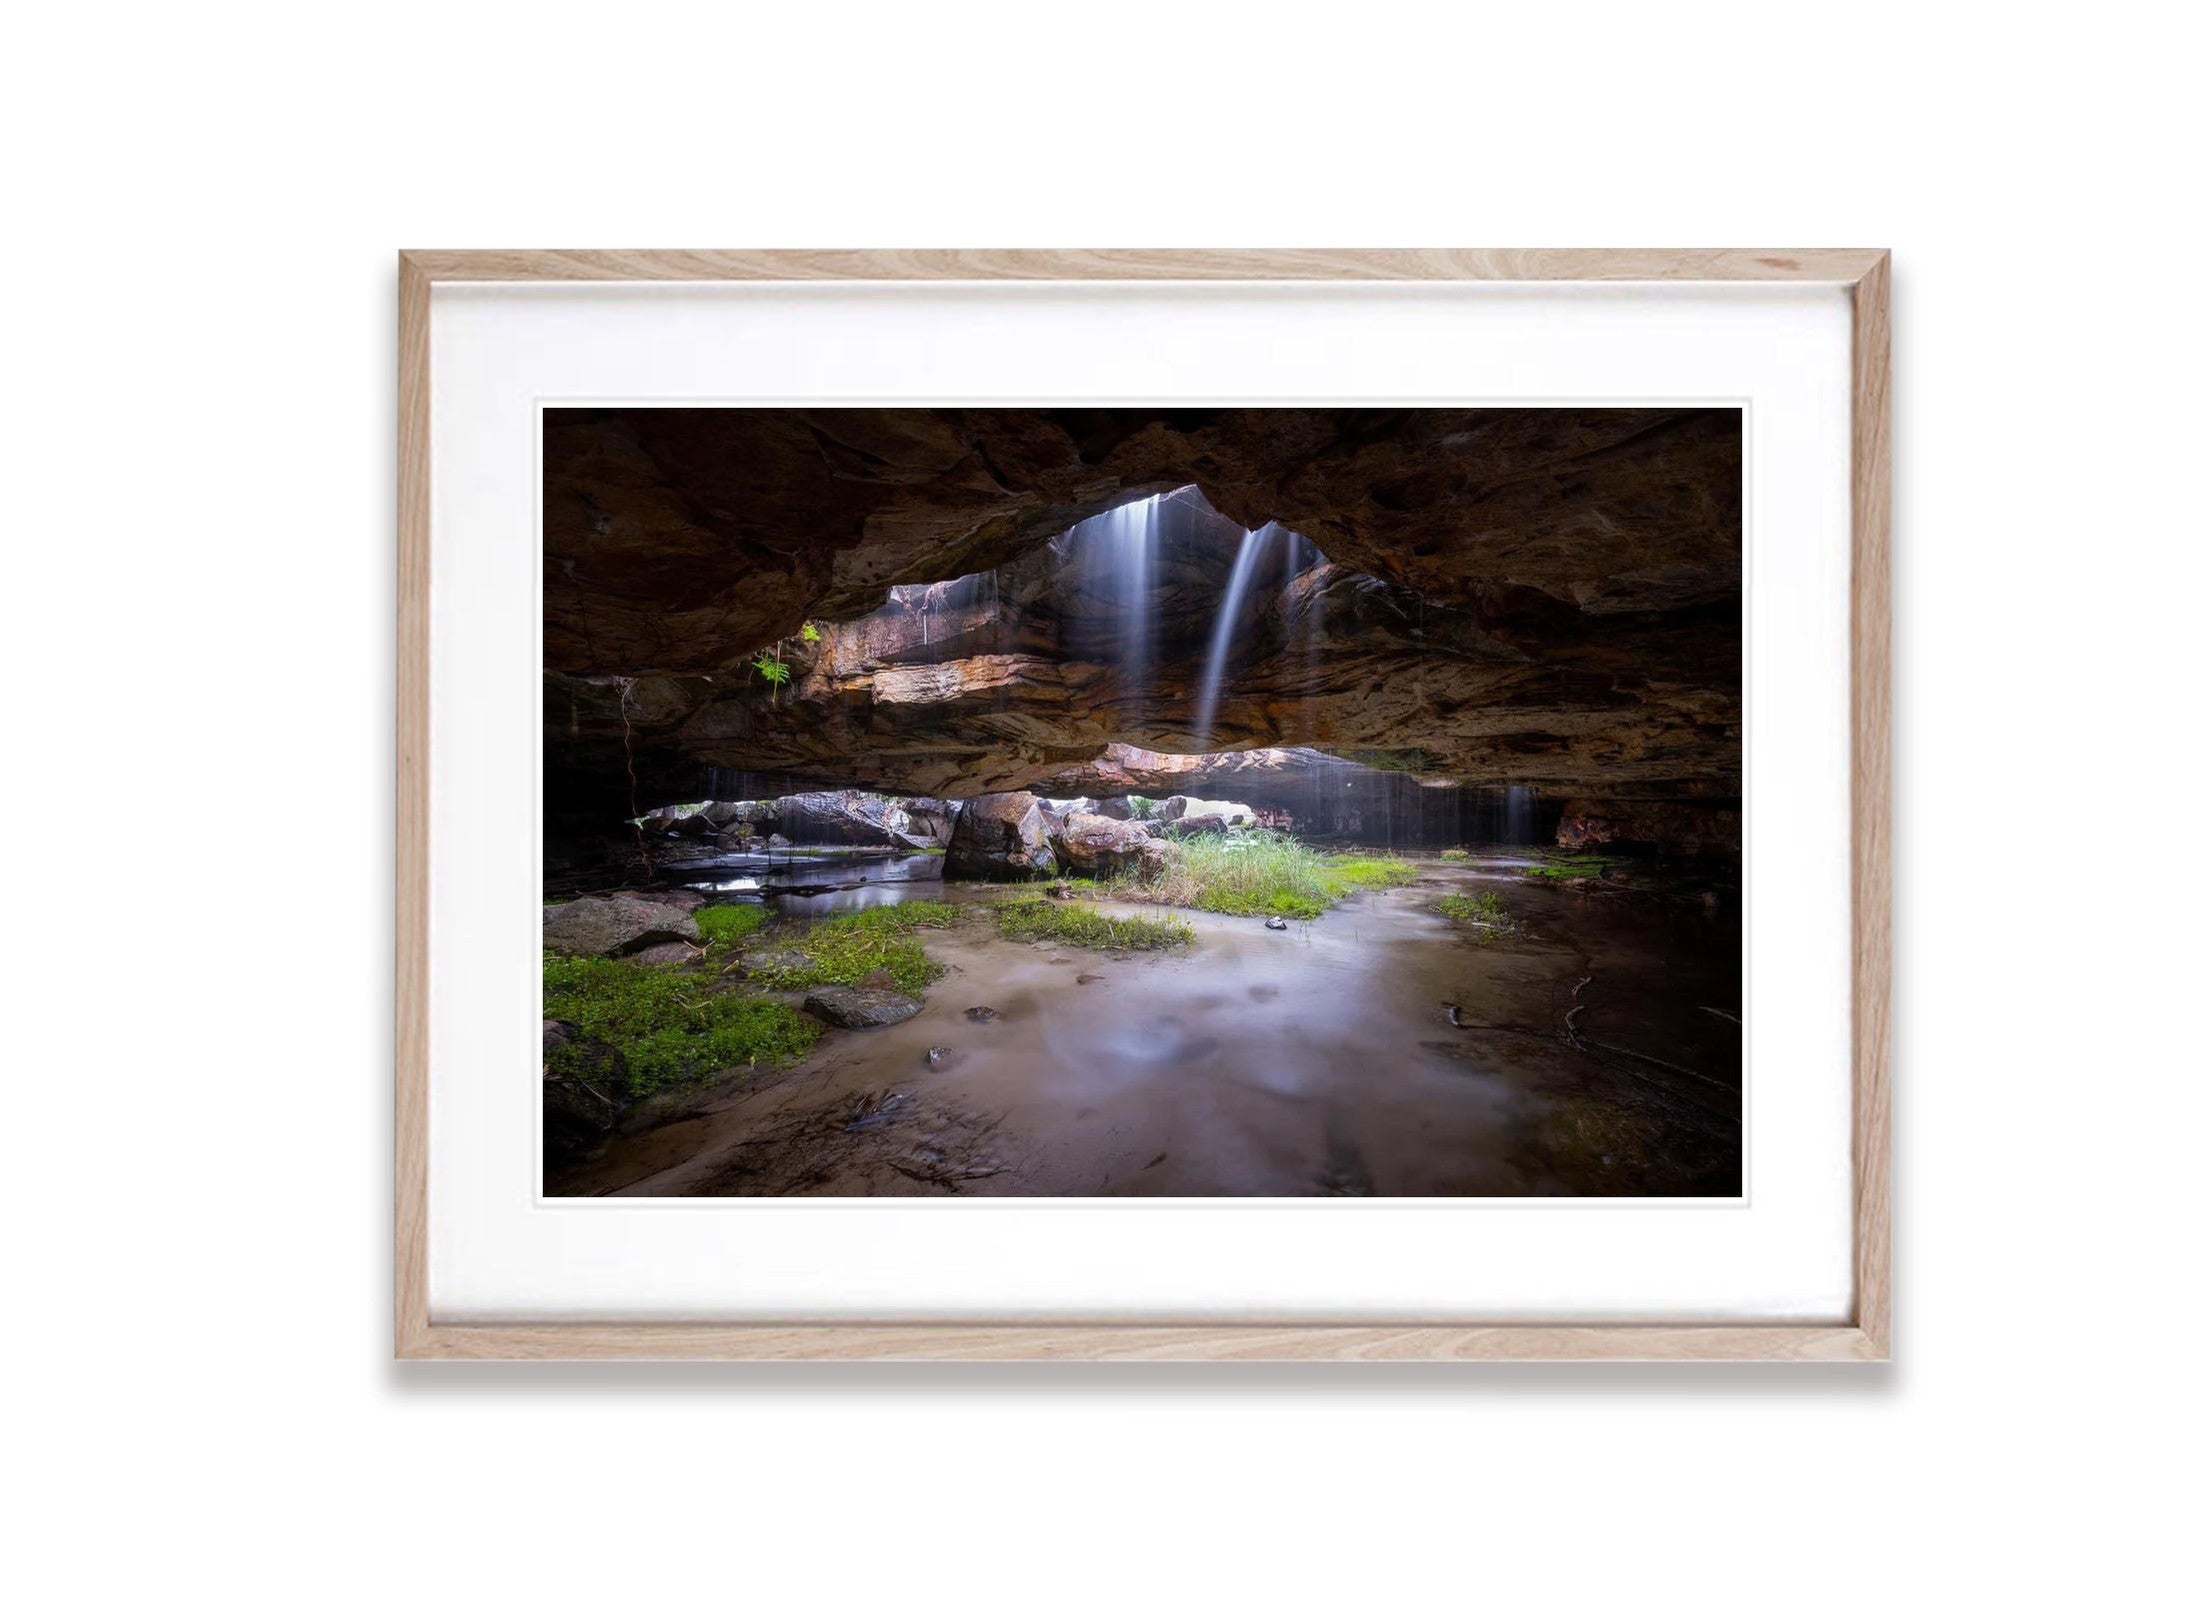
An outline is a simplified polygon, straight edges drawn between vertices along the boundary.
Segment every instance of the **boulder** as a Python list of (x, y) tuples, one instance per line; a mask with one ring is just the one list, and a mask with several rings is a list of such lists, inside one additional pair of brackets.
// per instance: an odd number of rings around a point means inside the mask
[(1228, 831), (1230, 822), (1222, 816), (1210, 814), (1201, 816), (1187, 816), (1173, 823), (1172, 830), (1179, 837), (1188, 837), (1203, 834), (1222, 834)]
[(899, 802), (907, 817), (907, 834), (918, 847), (943, 847), (952, 835), (957, 816), (962, 808), (960, 801), (919, 798)]
[(1096, 813), (1101, 816), (1112, 820), (1125, 821), (1134, 819), (1129, 795), (1119, 795), (1106, 798), (1098, 803)]
[(675, 940), (700, 941), (699, 927), (688, 910), (632, 894), (589, 897), (543, 908), (543, 941), (545, 949), (566, 956), (598, 956), (627, 953), (651, 944)]
[(1059, 847), (1071, 870), (1101, 876), (1124, 874), (1150, 879), (1159, 875), (1175, 852), (1172, 846), (1153, 838), (1144, 824), (1079, 812), (1066, 817)]
[(885, 802), (878, 797), (851, 789), (786, 795), (779, 801), (778, 828), (784, 835), (800, 844), (886, 844), (899, 841), (887, 824)]
[(944, 867), (947, 876), (1020, 879), (1056, 874), (1059, 866), (1055, 843), (1061, 825), (1033, 793), (1019, 792), (982, 796), (965, 802), (951, 835)]
[(805, 1008), (834, 1026), (851, 1029), (865, 1029), (892, 1025), (909, 1019), (923, 1008), (923, 1000), (885, 988), (831, 986), (816, 990), (806, 999)]

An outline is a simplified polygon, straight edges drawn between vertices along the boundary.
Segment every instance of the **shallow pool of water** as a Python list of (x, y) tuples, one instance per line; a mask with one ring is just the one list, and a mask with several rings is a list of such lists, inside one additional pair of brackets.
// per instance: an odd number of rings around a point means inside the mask
[[(913, 1020), (874, 1032), (831, 1032), (795, 1070), (729, 1086), (678, 1121), (627, 1136), (557, 1184), (562, 1193), (1260, 1196), (1335, 1197), (1722, 1195), (1739, 1193), (1743, 1118), (1739, 930), (1733, 919), (1642, 896), (1593, 894), (1527, 880), (1507, 863), (1426, 863), (1413, 887), (1359, 894), (1315, 920), (1271, 932), (1259, 920), (1186, 912), (1198, 937), (1182, 951), (1121, 956), (1002, 940), (982, 912), (923, 937), (947, 970)], [(980, 906), (999, 891), (936, 880), (937, 856), (928, 875), (879, 880), (815, 900), (775, 899), (782, 912), (835, 910), (912, 893)], [(1440, 895), (1497, 885), (1513, 929), (1487, 942), (1432, 909)]]

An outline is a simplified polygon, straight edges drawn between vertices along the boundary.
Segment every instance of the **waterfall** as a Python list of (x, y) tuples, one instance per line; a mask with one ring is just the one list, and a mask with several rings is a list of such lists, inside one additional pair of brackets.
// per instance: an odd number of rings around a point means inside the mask
[(1510, 844), (1526, 844), (1532, 842), (1531, 800), (1532, 792), (1530, 787), (1522, 785), (1508, 785), (1505, 791), (1505, 818), (1503, 842)]
[(1209, 745), (1215, 712), (1237, 622), (1267, 535), (1276, 525), (1271, 523), (1243, 534), (1210, 644), (1199, 696), (1194, 732), (1195, 747), (1203, 753)]
[(1168, 496), (1155, 496), (1111, 509), (1075, 525), (1055, 542), (1056, 555), (1081, 569), (1077, 588), (1106, 597), (1108, 613), (1093, 635), (1074, 640), (1081, 653), (1110, 655), (1117, 664), (1125, 695), (1141, 700), (1150, 694), (1154, 649), (1153, 589), (1156, 581), (1160, 502)]

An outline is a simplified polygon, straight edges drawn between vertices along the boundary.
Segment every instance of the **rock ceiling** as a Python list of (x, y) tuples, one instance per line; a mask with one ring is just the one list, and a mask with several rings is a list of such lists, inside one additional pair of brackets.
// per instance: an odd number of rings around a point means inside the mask
[[(1125, 766), (1126, 754), (1193, 755), (1198, 679), (1245, 528), (1278, 523), (1309, 541), (1252, 572), (1211, 736), (1216, 751), (1288, 745), (1382, 753), (1442, 781), (1535, 784), (1554, 794), (1731, 795), (1739, 793), (1741, 432), (1737, 410), (742, 411), (552, 411), (545, 433), (545, 729), (553, 815), (626, 814), (628, 745), (642, 802), (691, 797), (706, 766), (830, 779), (893, 792), (955, 796), (1061, 782), (1082, 768), (1090, 792), (1166, 786)], [(1188, 487), (1165, 502), (1153, 569), (1146, 671), (1124, 673), (1120, 596), (1066, 530), (1112, 507)], [(747, 664), (775, 644), (790, 676), (776, 690)]]

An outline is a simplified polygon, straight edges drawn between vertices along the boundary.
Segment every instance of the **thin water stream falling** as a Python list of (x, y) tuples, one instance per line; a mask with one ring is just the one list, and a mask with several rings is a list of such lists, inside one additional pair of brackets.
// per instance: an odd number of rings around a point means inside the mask
[(1090, 590), (1107, 595), (1110, 613), (1106, 620), (1107, 640), (1127, 693), (1139, 697), (1150, 691), (1154, 650), (1154, 592), (1158, 568), (1159, 509), (1166, 496), (1155, 496), (1117, 507), (1089, 518), (1069, 530), (1057, 547), (1066, 559), (1086, 569), (1092, 579)]
[(1210, 643), (1198, 700), (1194, 730), (1194, 744), (1203, 753), (1209, 746), (1215, 713), (1238, 620), (1265, 542), (1276, 524), (1272, 523), (1245, 532), (1235, 559)]
[(1532, 790), (1528, 786), (1514, 784), (1505, 788), (1504, 835), (1502, 842), (1515, 845), (1532, 843)]

